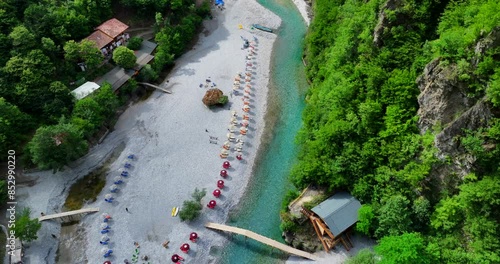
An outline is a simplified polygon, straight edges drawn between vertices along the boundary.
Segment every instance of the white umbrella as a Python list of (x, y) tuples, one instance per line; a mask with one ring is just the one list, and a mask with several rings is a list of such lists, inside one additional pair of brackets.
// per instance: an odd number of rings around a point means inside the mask
[(233, 117), (236, 117), (237, 116), (237, 112), (234, 110), (232, 110), (231, 113)]
[(101, 225), (101, 229), (104, 229), (102, 230), (109, 228), (109, 226), (107, 224), (103, 223)]
[(102, 215), (103, 218), (107, 218), (109, 215), (110, 214), (104, 213)]
[(101, 241), (105, 242), (110, 240), (109, 236), (105, 235), (104, 234), (101, 238)]
[(233, 133), (228, 133), (227, 135), (228, 139), (234, 139), (235, 138)]
[(251, 108), (247, 105), (244, 105), (243, 108), (245, 109), (249, 109)]
[(244, 147), (243, 146), (243, 142), (240, 142), (236, 144), (235, 147), (240, 148)]
[(245, 119), (242, 123), (242, 125), (246, 127), (247, 126), (249, 125), (249, 122), (246, 120)]
[(226, 146), (230, 146), (231, 143), (229, 141), (225, 141), (223, 145)]
[(114, 191), (118, 189), (118, 186), (114, 184), (109, 187), (110, 191)]
[(223, 149), (221, 150), (221, 154), (227, 155), (229, 152), (227, 150)]
[(241, 131), (245, 131), (246, 132), (249, 130), (245, 127), (243, 127), (239, 130)]
[(105, 199), (110, 199), (114, 197), (110, 194), (106, 194), (105, 197)]

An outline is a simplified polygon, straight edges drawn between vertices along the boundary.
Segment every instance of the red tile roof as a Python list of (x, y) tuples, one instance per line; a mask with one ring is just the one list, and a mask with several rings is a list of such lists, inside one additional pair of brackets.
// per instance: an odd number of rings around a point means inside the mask
[(128, 26), (120, 21), (114, 18), (111, 19), (103, 23), (95, 29), (101, 31), (108, 35), (109, 37), (114, 38), (121, 34), (127, 29), (128, 29)]
[(96, 30), (96, 31), (86, 38), (87, 39), (96, 43), (99, 49), (101, 49), (113, 41), (113, 38), (112, 38), (106, 34), (99, 30)]

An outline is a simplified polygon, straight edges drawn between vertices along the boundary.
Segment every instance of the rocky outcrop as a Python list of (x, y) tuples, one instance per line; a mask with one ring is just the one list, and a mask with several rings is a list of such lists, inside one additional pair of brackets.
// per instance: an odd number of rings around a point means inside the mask
[[(449, 165), (449, 172), (454, 174), (461, 178), (472, 172), (476, 158), (465, 150), (461, 145), (460, 138), (466, 135), (466, 131), (475, 131), (482, 127), (487, 127), (489, 121), (493, 115), (484, 97), (483, 98), (447, 126), (439, 133), (435, 136), (435, 145), (439, 151), (437, 157), (443, 160), (449, 158), (451, 162)], [(441, 178), (447, 174), (438, 173)]]
[(467, 97), (466, 91), (467, 87), (466, 83), (458, 82), (456, 65), (440, 66), (440, 59), (435, 59), (426, 66), (422, 75), (416, 80), (421, 93), (418, 97), (418, 102), (420, 106), (418, 113), (419, 118), (418, 125), (422, 134), (436, 125), (444, 127), (449, 123), (455, 120), (457, 117), (475, 104), (476, 100), (472, 98)]
[(428, 64), (425, 68), (423, 74), (417, 79), (417, 83), (421, 92), (417, 99), (420, 106), (418, 112), (419, 118), (418, 125), (422, 134), (433, 128), (438, 127), (440, 131), (435, 137), (434, 144), (438, 150), (437, 157), (444, 161), (452, 161), (434, 166), (431, 172), (431, 177), (435, 178), (444, 179), (451, 174), (462, 178), (473, 170), (476, 158), (465, 150), (461, 144), (460, 138), (466, 135), (466, 131), (475, 131), (482, 127), (486, 127), (493, 115), (485, 98), (478, 100), (467, 96), (467, 84), (459, 81), (457, 77), (457, 68), (455, 64), (444, 66), (440, 63), (440, 59), (436, 59)]
[(382, 34), (384, 33), (384, 29), (390, 27), (390, 21), (388, 18), (386, 10), (394, 11), (395, 10), (402, 5), (403, 2), (400, 0), (387, 0), (380, 10), (379, 14), (378, 15), (379, 19), (377, 24), (374, 30), (373, 37), (373, 41), (376, 46), (380, 47), (383, 43), (382, 38)]
[(478, 41), (475, 47), (474, 51), (475, 55), (472, 61), (473, 62), (473, 66), (476, 67), (478, 63), (479, 63), (482, 56), (483, 55), (484, 55), (486, 51), (496, 47), (500, 46), (500, 27), (496, 27), (485, 37)]

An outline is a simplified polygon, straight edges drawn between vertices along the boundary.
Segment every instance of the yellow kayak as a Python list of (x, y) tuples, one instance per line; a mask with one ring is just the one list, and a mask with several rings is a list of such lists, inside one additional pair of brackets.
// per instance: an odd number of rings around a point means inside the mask
[(177, 207), (173, 207), (171, 212), (171, 216), (175, 216), (176, 215)]

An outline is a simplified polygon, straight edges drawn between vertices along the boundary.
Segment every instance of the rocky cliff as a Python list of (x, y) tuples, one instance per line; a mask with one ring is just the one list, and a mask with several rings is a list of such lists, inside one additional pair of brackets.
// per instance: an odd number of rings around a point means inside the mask
[[(435, 59), (426, 66), (422, 75), (416, 80), (421, 93), (418, 97), (419, 108), (418, 113), (419, 118), (418, 125), (422, 134), (430, 130), (436, 134), (434, 143), (438, 151), (437, 157), (444, 162), (434, 167), (431, 176), (442, 180), (450, 176), (457, 176), (461, 178), (473, 171), (476, 158), (466, 151), (461, 144), (460, 138), (466, 136), (466, 131), (475, 131), (483, 127), (487, 127), (489, 121), (493, 116), (490, 106), (485, 97), (478, 99), (467, 95), (468, 84), (459, 80), (457, 66), (453, 63), (442, 63), (443, 59)], [(500, 34), (493, 32), (477, 43), (472, 64), (475, 68), (480, 57), (487, 49), (500, 43)]]

